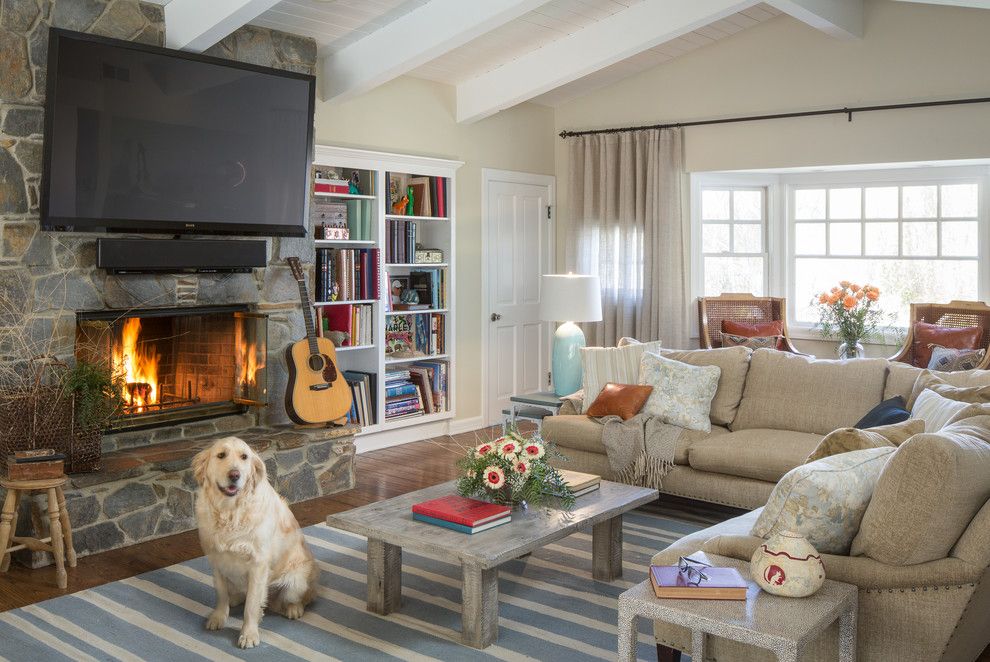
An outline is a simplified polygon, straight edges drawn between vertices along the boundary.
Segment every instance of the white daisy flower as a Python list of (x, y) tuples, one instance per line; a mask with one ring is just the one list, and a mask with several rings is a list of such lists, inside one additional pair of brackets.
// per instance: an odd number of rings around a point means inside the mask
[(485, 484), (488, 488), (493, 490), (501, 488), (505, 483), (505, 476), (503, 470), (497, 466), (491, 465), (484, 469)]

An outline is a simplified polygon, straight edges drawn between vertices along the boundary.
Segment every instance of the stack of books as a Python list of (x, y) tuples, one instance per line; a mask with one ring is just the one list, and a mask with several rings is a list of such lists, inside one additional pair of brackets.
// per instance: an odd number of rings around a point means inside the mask
[(564, 481), (576, 498), (599, 489), (600, 485), (601, 477), (596, 475), (584, 473), (561, 469), (557, 469)]
[(451, 495), (416, 504), (412, 507), (413, 519), (464, 533), (472, 534), (511, 522), (511, 508), (461, 496)]
[(358, 371), (344, 371), (343, 375), (351, 390), (352, 396), (352, 407), (348, 416), (350, 422), (365, 427), (376, 424), (376, 410), (375, 402), (377, 390), (376, 388), (377, 374)]
[(697, 582), (697, 577), (690, 577), (677, 566), (650, 566), (650, 579), (654, 592), (658, 598), (723, 600), (746, 600), (748, 584), (736, 569), (727, 567), (698, 566), (697, 570), (705, 575), (696, 586), (692, 579)]
[(407, 369), (386, 372), (385, 387), (386, 391), (385, 420), (396, 420), (424, 415), (424, 402), (420, 390), (412, 380), (411, 372)]
[(448, 410), (448, 363), (444, 361), (419, 361), (410, 366), (410, 371), (423, 371), (428, 382), (429, 396), (428, 400), (432, 401), (433, 406), (431, 412), (443, 412)]

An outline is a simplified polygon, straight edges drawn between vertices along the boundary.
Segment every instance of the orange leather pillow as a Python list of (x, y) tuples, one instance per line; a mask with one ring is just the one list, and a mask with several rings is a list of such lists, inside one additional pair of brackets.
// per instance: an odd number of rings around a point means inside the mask
[[(721, 331), (724, 333), (751, 338), (756, 337), (783, 336), (783, 322), (779, 320), (759, 323), (744, 323), (731, 320), (723, 320), (721, 326)], [(781, 349), (783, 344), (782, 340), (778, 340), (777, 349)]]
[(619, 415), (623, 420), (627, 420), (638, 414), (652, 393), (653, 387), (649, 385), (638, 385), (607, 383), (586, 413), (591, 417), (600, 417), (610, 415)]
[(982, 328), (976, 326), (959, 328), (943, 327), (920, 321), (915, 323), (913, 333), (913, 363), (916, 367), (927, 368), (931, 358), (933, 345), (954, 349), (981, 349)]

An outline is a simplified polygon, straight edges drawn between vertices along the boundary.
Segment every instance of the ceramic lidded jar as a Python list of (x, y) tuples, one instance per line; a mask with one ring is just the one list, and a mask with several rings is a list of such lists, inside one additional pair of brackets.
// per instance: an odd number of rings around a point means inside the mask
[(805, 597), (814, 593), (823, 585), (825, 578), (825, 571), (819, 554), (804, 536), (793, 532), (785, 531), (772, 536), (758, 547), (751, 560), (752, 579), (765, 591), (772, 594), (788, 597)]

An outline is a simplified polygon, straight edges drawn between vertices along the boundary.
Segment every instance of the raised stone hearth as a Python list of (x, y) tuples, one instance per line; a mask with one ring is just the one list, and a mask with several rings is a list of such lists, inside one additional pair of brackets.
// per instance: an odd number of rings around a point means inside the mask
[[(158, 538), (196, 528), (193, 507), (197, 487), (190, 466), (194, 455), (220, 438), (233, 434), (245, 440), (265, 461), (269, 480), (290, 504), (354, 488), (354, 428), (297, 429), (289, 426), (254, 428), (233, 432), (217, 431), (217, 424), (233, 427), (238, 416), (183, 427), (162, 429), (189, 432), (197, 425), (211, 424), (208, 434), (130, 448), (124, 447), (104, 454), (102, 471), (71, 476), (65, 492), (77, 554), (81, 556)], [(18, 519), (18, 534), (27, 536), (30, 526), (40, 527), (42, 537), (46, 536), (45, 496), (36, 495), (22, 503)], [(49, 554), (21, 552), (17, 560), (35, 567), (50, 564)]]

